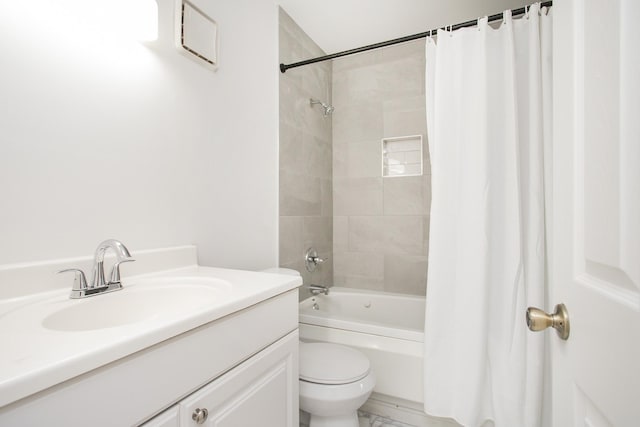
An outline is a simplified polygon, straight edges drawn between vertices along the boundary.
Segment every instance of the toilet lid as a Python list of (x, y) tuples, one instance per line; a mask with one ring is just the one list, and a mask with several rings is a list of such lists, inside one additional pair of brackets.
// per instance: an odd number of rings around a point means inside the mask
[(369, 373), (370, 365), (368, 358), (358, 351), (348, 347), (336, 344), (328, 343), (300, 343), (300, 361), (299, 365), (300, 379), (305, 381), (322, 384), (344, 384), (354, 382), (364, 377)]

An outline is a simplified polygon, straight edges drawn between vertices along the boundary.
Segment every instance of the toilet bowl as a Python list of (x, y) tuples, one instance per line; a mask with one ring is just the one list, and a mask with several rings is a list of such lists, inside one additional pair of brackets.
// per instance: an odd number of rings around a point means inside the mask
[(357, 350), (345, 346), (329, 343), (306, 343), (300, 342), (299, 385), (300, 409), (311, 414), (310, 427), (358, 427), (357, 409), (365, 403), (375, 386), (375, 376), (370, 367), (369, 359)]
[[(311, 414), (309, 427), (359, 427), (357, 411), (366, 401), (370, 395), (375, 385), (375, 376), (370, 367), (370, 363), (367, 357), (357, 350), (337, 344), (329, 343), (299, 343), (299, 399), (300, 409)], [(294, 275), (299, 276), (299, 271), (285, 268), (272, 268), (262, 271), (268, 273)]]

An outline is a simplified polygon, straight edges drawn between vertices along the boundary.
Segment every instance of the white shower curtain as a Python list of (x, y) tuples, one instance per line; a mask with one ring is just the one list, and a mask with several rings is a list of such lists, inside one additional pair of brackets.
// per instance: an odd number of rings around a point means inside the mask
[(477, 27), (448, 32), (440, 29), (436, 41), (427, 38), (427, 121), (432, 170), (432, 197), (425, 333), (424, 399), (426, 412), (430, 415), (453, 418), (466, 427), (493, 425), (497, 427), (539, 427), (541, 423), (543, 378), (544, 335), (528, 332), (524, 319), (527, 306), (544, 307), (546, 267), (545, 228), (545, 209), (550, 209), (545, 197), (550, 188), (551, 80), (551, 13), (534, 4), (526, 17), (513, 20), (508, 10), (498, 30), (489, 26), (486, 18), (479, 20)]

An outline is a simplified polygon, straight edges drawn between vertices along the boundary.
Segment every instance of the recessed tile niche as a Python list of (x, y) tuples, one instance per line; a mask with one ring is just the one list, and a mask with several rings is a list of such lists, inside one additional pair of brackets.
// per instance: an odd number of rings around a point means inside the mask
[(419, 176), (423, 174), (422, 135), (407, 136), (388, 138), (382, 139), (382, 177), (388, 177), (411, 176)]

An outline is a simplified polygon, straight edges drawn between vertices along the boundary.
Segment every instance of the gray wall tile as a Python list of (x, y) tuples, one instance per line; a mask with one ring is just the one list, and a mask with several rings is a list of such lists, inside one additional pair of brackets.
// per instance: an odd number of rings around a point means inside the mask
[(425, 255), (424, 240), (424, 216), (383, 216), (383, 225), (382, 238), (384, 242), (384, 253), (388, 254)]
[(279, 223), (279, 258), (281, 264), (286, 263), (290, 264), (298, 261), (299, 257), (303, 250), (303, 217), (297, 217), (281, 216)]
[(348, 227), (349, 217), (347, 216), (333, 216), (333, 251), (337, 253), (338, 252), (344, 252), (348, 251), (349, 247), (349, 242), (348, 235), (349, 225)]
[(373, 141), (351, 143), (347, 145), (347, 176), (352, 178), (369, 177), (380, 177), (382, 166), (382, 150), (380, 140), (371, 140)]
[(345, 276), (334, 274), (334, 282), (335, 286), (346, 287), (351, 288), (384, 291), (384, 279), (382, 278), (349, 276)]
[[(335, 285), (416, 294), (425, 294), (428, 244), (428, 215), (431, 201), (429, 156), (426, 138), (426, 122), (424, 85), (424, 39), (336, 60), (333, 67), (333, 101), (337, 108), (333, 123), (334, 240), (335, 268), (334, 281)], [(410, 135), (423, 135), (423, 175), (411, 177), (381, 178), (381, 138)]]
[[(332, 136), (332, 119), (323, 117), (321, 108), (311, 106), (309, 100), (313, 98), (331, 103), (331, 86), (332, 64), (326, 63), (292, 69), (280, 75), (279, 103), (280, 113), (280, 156), (279, 161), (280, 175), (280, 234), (280, 266), (297, 270), (301, 273), (305, 285), (312, 283), (331, 285), (333, 281), (333, 200), (332, 177), (333, 173)], [(325, 54), (284, 11), (280, 8), (280, 62), (288, 63)], [(326, 260), (314, 273), (307, 272), (304, 265), (304, 251), (313, 245)], [(305, 286), (300, 293), (300, 299), (309, 296)]]
[[(430, 163), (426, 136), (424, 66), (424, 39), (288, 71), (280, 77), (280, 265), (301, 271), (305, 285), (312, 283), (424, 295), (426, 287), (427, 255), (429, 234), (430, 184)], [(423, 134), (423, 176), (394, 178), (381, 178), (381, 138)], [(282, 9), (280, 15), (280, 60), (287, 63), (325, 54)], [(305, 271), (302, 253), (311, 244), (328, 260), (312, 273)], [(309, 106), (309, 97), (333, 104), (336, 109), (332, 117), (324, 119), (321, 108)], [(304, 287), (300, 293), (301, 299), (310, 295)]]
[(425, 180), (423, 176), (411, 176), (401, 177), (389, 177), (383, 179), (383, 188), (384, 196), (383, 201), (384, 207), (382, 212), (386, 215), (422, 215), (427, 212), (425, 209), (426, 204), (424, 198), (428, 195), (425, 189)]
[(359, 142), (380, 139), (383, 131), (383, 112), (381, 104), (367, 103), (360, 103), (342, 107), (333, 114), (333, 144), (353, 142)]
[(326, 217), (318, 216), (312, 216), (310, 217), (303, 217), (302, 236), (302, 240), (305, 250), (311, 246), (315, 247), (318, 253), (321, 258), (329, 257), (333, 249), (333, 218), (330, 216)]
[(308, 216), (321, 214), (321, 180), (318, 178), (302, 174), (291, 173), (281, 169), (280, 172), (280, 216)]
[(381, 215), (383, 211), (382, 177), (376, 178), (346, 178), (334, 179), (333, 183), (334, 187), (334, 215)]
[(378, 254), (351, 252), (335, 252), (334, 271), (334, 275), (339, 278), (340, 286), (383, 290), (383, 283), (380, 279), (384, 276), (384, 255)]
[(420, 256), (385, 255), (384, 260), (384, 291), (422, 295), (426, 295), (427, 265), (427, 257)]

